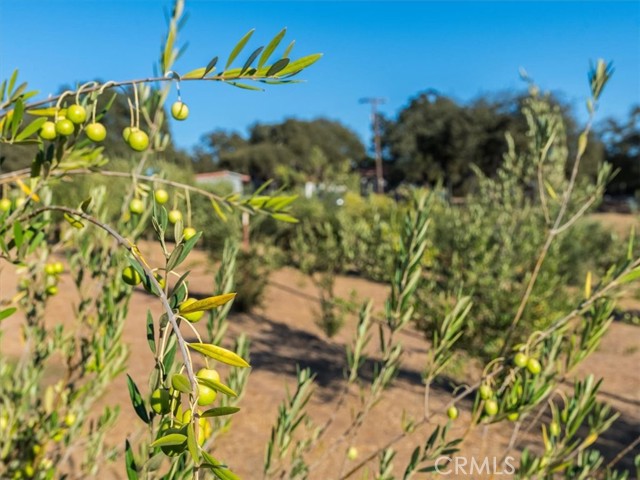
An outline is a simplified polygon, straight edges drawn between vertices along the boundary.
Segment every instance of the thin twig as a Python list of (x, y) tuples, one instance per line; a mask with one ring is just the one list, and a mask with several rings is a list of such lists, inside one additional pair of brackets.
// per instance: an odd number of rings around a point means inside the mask
[(27, 220), (47, 211), (57, 211), (81, 218), (97, 226), (105, 231), (110, 235), (133, 256), (143, 269), (156, 289), (160, 293), (159, 297), (176, 336), (181, 353), (185, 362), (187, 373), (194, 396), (197, 397), (198, 393), (198, 386), (188, 352), (187, 348), (187, 344), (182, 335), (176, 320), (174, 312), (170, 305), (167, 297), (153, 273), (152, 269), (149, 267), (136, 246), (122, 236), (110, 226), (103, 223), (99, 220), (81, 211), (78, 211), (67, 207), (54, 205), (40, 208), (29, 213), (24, 219)]

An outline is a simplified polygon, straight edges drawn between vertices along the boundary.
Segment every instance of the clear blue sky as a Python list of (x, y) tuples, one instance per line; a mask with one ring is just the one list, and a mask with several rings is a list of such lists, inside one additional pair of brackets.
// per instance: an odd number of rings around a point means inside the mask
[[(190, 82), (183, 85), (183, 99), (192, 107), (189, 121), (171, 125), (178, 145), (192, 148), (203, 134), (219, 127), (243, 131), (255, 121), (274, 122), (290, 116), (309, 120), (320, 115), (341, 121), (369, 141), (368, 108), (357, 101), (364, 96), (386, 97), (382, 112), (392, 116), (417, 93), (430, 87), (465, 102), (483, 93), (522, 88), (517, 71), (523, 66), (544, 90), (563, 91), (582, 119), (588, 91), (586, 77), (589, 61), (600, 57), (614, 61), (616, 73), (603, 98), (599, 119), (609, 115), (624, 118), (632, 104), (640, 102), (640, 2), (460, 2), (340, 2), (334, 1), (260, 2), (186, 0), (186, 8), (190, 16), (180, 38), (190, 46), (175, 68), (182, 73), (206, 64), (214, 54), (225, 58), (238, 39), (250, 28), (258, 29), (244, 55), (259, 45), (266, 44), (282, 26), (288, 27), (287, 39), (297, 39), (294, 56), (322, 52), (325, 57), (302, 76), (308, 83), (270, 87), (264, 92), (247, 91), (220, 84)], [(121, 80), (150, 75), (166, 28), (163, 10), (170, 2), (152, 1), (0, 0), (0, 77), (5, 78), (18, 67), (23, 77), (44, 95), (57, 91), (60, 84), (95, 78)]]

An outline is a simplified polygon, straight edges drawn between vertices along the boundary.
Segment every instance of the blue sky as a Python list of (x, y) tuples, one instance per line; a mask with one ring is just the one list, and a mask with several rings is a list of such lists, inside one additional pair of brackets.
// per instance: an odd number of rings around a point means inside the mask
[[(216, 54), (224, 60), (237, 41), (249, 28), (257, 28), (244, 56), (258, 46), (265, 44), (285, 25), (288, 29), (287, 40), (296, 39), (293, 57), (319, 52), (325, 53), (322, 60), (301, 76), (308, 82), (296, 85), (268, 87), (266, 92), (249, 92), (221, 84), (187, 82), (182, 85), (183, 99), (191, 108), (189, 121), (171, 124), (178, 146), (192, 148), (203, 134), (219, 127), (243, 131), (253, 122), (277, 122), (288, 116), (306, 119), (322, 116), (342, 121), (368, 142), (369, 136), (368, 107), (357, 103), (361, 97), (376, 96), (388, 99), (381, 111), (392, 116), (418, 92), (433, 88), (460, 101), (468, 101), (481, 94), (523, 88), (517, 72), (523, 66), (544, 90), (563, 91), (565, 99), (575, 104), (578, 117), (584, 119), (584, 102), (588, 94), (586, 75), (590, 61), (601, 57), (613, 61), (617, 72), (603, 97), (599, 118), (610, 116), (624, 118), (632, 104), (640, 102), (640, 2), (506, 2), (413, 2), (262, 1), (256, 2), (186, 0), (189, 20), (181, 33), (181, 42), (189, 41), (189, 48), (175, 68), (182, 73), (204, 65)], [(40, 0), (0, 1), (0, 77), (6, 78), (15, 67), (44, 96), (57, 90), (60, 84), (95, 78), (119, 80), (150, 76), (166, 26), (163, 11), (171, 3), (158, 1)]]

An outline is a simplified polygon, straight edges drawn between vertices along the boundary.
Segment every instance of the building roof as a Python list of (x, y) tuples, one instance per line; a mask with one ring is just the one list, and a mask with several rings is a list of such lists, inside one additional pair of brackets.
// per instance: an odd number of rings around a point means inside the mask
[(245, 174), (240, 173), (227, 170), (221, 170), (223, 171), (209, 172), (199, 173), (195, 176), (197, 180), (218, 179), (223, 179), (229, 176), (236, 177), (240, 177), (241, 181), (245, 183), (250, 182), (250, 176)]

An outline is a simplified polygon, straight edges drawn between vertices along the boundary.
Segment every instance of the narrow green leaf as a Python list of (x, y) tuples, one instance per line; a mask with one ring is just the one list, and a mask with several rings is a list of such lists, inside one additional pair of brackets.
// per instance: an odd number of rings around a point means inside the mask
[(252, 29), (244, 35), (237, 44), (232, 51), (229, 57), (225, 66), (225, 70), (228, 68), (242, 50), (253, 34), (256, 29)]
[(7, 80), (5, 78), (0, 85), (0, 102), (4, 102), (5, 96), (6, 87), (7, 83)]
[[(16, 100), (21, 96), (28, 85), (26, 81), (17, 87), (12, 94), (10, 98), (11, 102)], [(23, 98), (20, 100), (24, 100), (24, 96)]]
[(199, 451), (195, 435), (193, 424), (189, 423), (187, 427), (187, 443), (188, 449), (193, 460), (197, 466), (200, 460)]
[(322, 54), (313, 54), (301, 58), (292, 62), (284, 69), (280, 73), (281, 76), (294, 74), (310, 66), (319, 60), (322, 56)]
[(185, 375), (179, 374), (174, 374), (171, 379), (171, 383), (174, 388), (179, 391), (183, 393), (191, 393), (191, 387), (190, 383), (188, 379)]
[(282, 213), (274, 213), (270, 215), (276, 220), (277, 220), (289, 223), (298, 223), (298, 220), (294, 217), (288, 214)]
[(81, 211), (88, 214), (90, 211), (90, 206), (92, 202), (92, 197), (90, 196), (81, 203), (80, 208)]
[(166, 269), (170, 271), (174, 269), (179, 265), (179, 261), (181, 254), (184, 249), (184, 244), (178, 244), (174, 249), (171, 254), (167, 262)]
[(187, 257), (195, 245), (202, 236), (202, 232), (197, 232), (195, 235), (185, 242), (181, 244), (183, 248), (178, 257), (176, 266), (181, 264)]
[(13, 88), (17, 80), (18, 74), (18, 69), (15, 69), (12, 74), (10, 78), (7, 90), (8, 95), (9, 95), (13, 92)]
[(247, 362), (234, 352), (212, 344), (196, 343), (189, 343), (188, 346), (202, 354), (221, 362), (233, 366), (243, 367), (245, 368), (250, 366)]
[(290, 59), (286, 58), (282, 58), (275, 62), (269, 69), (266, 74), (267, 77), (275, 76), (277, 74), (287, 67), (290, 62)]
[(211, 60), (206, 66), (203, 74), (203, 78), (214, 69), (218, 61), (219, 57), (217, 56), (216, 56), (211, 59)]
[(295, 44), (295, 40), (293, 40), (287, 47), (284, 52), (282, 56), (282, 58), (289, 58), (290, 56), (290, 54)]
[(286, 33), (286, 28), (284, 28), (278, 33), (274, 37), (265, 48), (259, 60), (257, 65), (258, 69), (265, 65), (265, 64), (278, 46)]
[(181, 445), (185, 443), (187, 439), (185, 435), (177, 433), (171, 433), (158, 439), (151, 443), (149, 447), (156, 448), (154, 447), (168, 446)]
[(209, 409), (200, 414), (200, 416), (205, 418), (222, 416), (231, 415), (236, 413), (241, 410), (239, 407), (229, 406), (224, 406), (220, 407), (217, 407)]
[(150, 421), (144, 402), (136, 385), (132, 378), (127, 374), (127, 380), (128, 388), (131, 400), (135, 411), (142, 421), (149, 425)]
[(0, 321), (1, 321), (7, 318), (17, 311), (17, 308), (15, 307), (11, 307), (3, 310), (0, 310)]
[(162, 63), (163, 73), (165, 73), (169, 70), (171, 62), (171, 58), (176, 35), (176, 29), (175, 22), (171, 21), (164, 50)]
[(622, 284), (627, 283), (628, 283), (637, 279), (640, 278), (640, 267), (631, 271), (622, 277), (619, 282)]
[(45, 117), (40, 117), (33, 121), (28, 125), (16, 136), (15, 141), (21, 141), (27, 138), (38, 131), (47, 120)]
[(214, 380), (202, 378), (198, 378), (197, 380), (199, 384), (203, 385), (225, 394), (232, 397), (237, 397), (238, 395), (234, 390), (222, 383)]
[(147, 340), (152, 353), (155, 355), (156, 351), (155, 332), (154, 327), (154, 323), (152, 315), (149, 309), (147, 315), (147, 327), (146, 332), (147, 336)]
[(264, 91), (264, 89), (255, 86), (242, 83), (233, 81), (232, 81), (227, 82), (227, 83), (238, 88), (250, 90), (255, 91)]
[(251, 66), (251, 65), (255, 60), (259, 54), (260, 54), (264, 47), (260, 46), (262, 47), (257, 48), (248, 58), (241, 70), (240, 75), (243, 75)]
[(14, 241), (16, 248), (18, 248), (19, 249), (22, 245), (24, 238), (24, 231), (22, 226), (20, 222), (16, 221), (13, 226)]
[(21, 125), (24, 111), (24, 103), (22, 99), (18, 99), (15, 104), (11, 121), (11, 138), (14, 139), (20, 126)]
[(129, 480), (138, 480), (137, 468), (135, 460), (131, 446), (128, 440), (126, 440), (125, 447), (125, 462), (127, 478)]
[(240, 478), (228, 469), (228, 467), (220, 462), (209, 454), (203, 450), (202, 453), (203, 457), (207, 463), (200, 466), (202, 467), (212, 469), (216, 476), (218, 476), (222, 480), (240, 480)]

